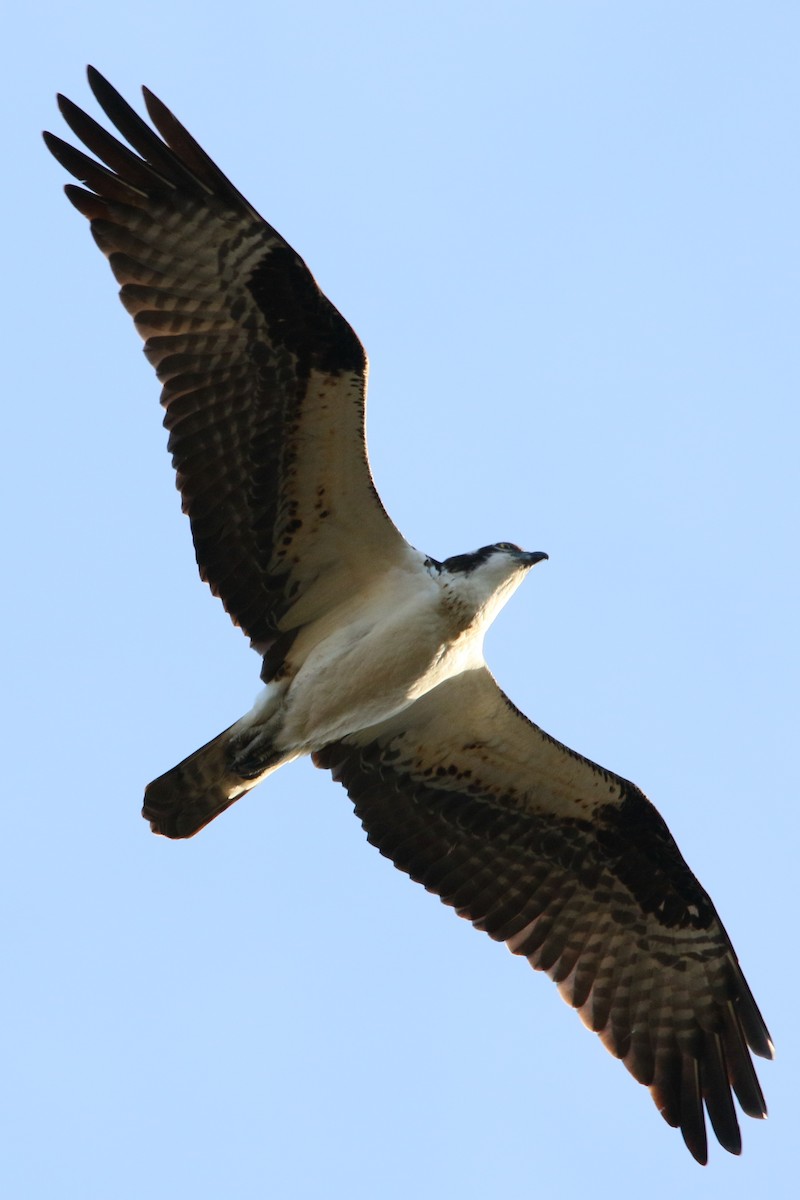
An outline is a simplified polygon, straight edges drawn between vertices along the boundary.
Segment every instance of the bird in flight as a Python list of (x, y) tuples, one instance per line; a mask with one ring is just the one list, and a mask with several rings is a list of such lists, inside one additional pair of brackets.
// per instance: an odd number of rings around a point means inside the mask
[(531, 568), (548, 556), (503, 541), (439, 561), (409, 546), (385, 512), (371, 477), (365, 441), (366, 355), (357, 335), (321, 291), (301, 258), (244, 198), (164, 105), (144, 88), (152, 129), (92, 67), (88, 79), (98, 102), (128, 147), (66, 98), (58, 96), (62, 117), (96, 159), (48, 132), (45, 142), (60, 163), (84, 185), (65, 188), (109, 262), (157, 376), (183, 508), (189, 516), (199, 572), (262, 659), (263, 690), (250, 713), (147, 787), (143, 812), (154, 832), (173, 838), (190, 838), (278, 767), (305, 754), (346, 788), (371, 843), (411, 878), (556, 982), (563, 997), (651, 1094), (659, 1110), (701, 1164), (707, 1160), (706, 1111), (720, 1145), (737, 1155), (742, 1146), (732, 1092), (747, 1116), (767, 1113), (750, 1053), (772, 1058), (769, 1034), (712, 902), (685, 862), (659, 813), (635, 785), (566, 748), (525, 717), (498, 687), (483, 658), (483, 634)]

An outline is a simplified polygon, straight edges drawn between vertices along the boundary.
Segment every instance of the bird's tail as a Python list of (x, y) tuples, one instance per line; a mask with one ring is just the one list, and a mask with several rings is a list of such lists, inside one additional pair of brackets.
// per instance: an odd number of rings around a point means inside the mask
[(236, 723), (146, 787), (142, 816), (149, 821), (153, 832), (171, 838), (188, 838), (195, 834), (290, 757), (262, 750), (256, 762), (250, 754), (245, 762), (236, 756), (237, 746), (241, 744), (241, 723)]

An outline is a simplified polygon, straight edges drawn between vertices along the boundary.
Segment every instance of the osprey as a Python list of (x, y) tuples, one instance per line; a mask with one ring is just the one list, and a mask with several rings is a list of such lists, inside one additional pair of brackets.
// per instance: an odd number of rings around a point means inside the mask
[(366, 355), (355, 333), (319, 289), (301, 258), (242, 196), (159, 99), (143, 90), (154, 130), (90, 67), (90, 87), (131, 150), (63, 96), (58, 100), (65, 121), (101, 163), (49, 133), (44, 136), (53, 155), (86, 187), (65, 188), (107, 258), (160, 381), (177, 483), (191, 526), (200, 573), (262, 658), (263, 692), (248, 715), (147, 787), (143, 812), (157, 834), (189, 838), (283, 764), (305, 754), (345, 786), (370, 841), (400, 869), (556, 982), (562, 995), (640, 1082), (701, 1164), (708, 1158), (704, 1106), (721, 1146), (739, 1154), (741, 1143), (732, 1091), (746, 1115), (764, 1117), (766, 1109), (750, 1054), (772, 1057), (770, 1037), (712, 902), (686, 864), (659, 813), (636, 786), (563, 746), (526, 718), (501, 691), (483, 661), (484, 631), (529, 570), (547, 556), (503, 541), (437, 562), (409, 545), (388, 518), (372, 483), (365, 444)]

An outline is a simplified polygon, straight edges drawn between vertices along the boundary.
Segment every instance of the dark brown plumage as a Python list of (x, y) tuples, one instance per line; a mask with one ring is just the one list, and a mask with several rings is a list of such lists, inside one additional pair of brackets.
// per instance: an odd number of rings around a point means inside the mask
[[(373, 846), (482, 930), (552, 977), (561, 993), (640, 1083), (647, 1085), (666, 1122), (681, 1129), (690, 1151), (702, 1163), (707, 1157), (703, 1102), (720, 1143), (733, 1154), (741, 1151), (741, 1139), (730, 1092), (732, 1086), (744, 1112), (756, 1118), (767, 1113), (748, 1050), (771, 1058), (769, 1035), (712, 902), (686, 864), (660, 815), (636, 786), (563, 748), (516, 710), (485, 671), (479, 677), (459, 676), (417, 702), (412, 710), (374, 730), (327, 747), (314, 758), (345, 786)], [(585, 807), (573, 802), (574, 815), (564, 816), (560, 789), (553, 795), (552, 781), (567, 765), (571, 792)], [(460, 713), (457, 742), (440, 714)], [(517, 771), (517, 757), (536, 764), (536, 772)], [(500, 755), (508, 763), (506, 779), (497, 776)]]
[[(377, 555), (403, 540), (376, 501), (363, 443), (366, 356), (354, 332), (320, 290), (301, 258), (255, 211), (157, 98), (144, 89), (148, 111), (163, 142), (99, 73), (89, 67), (89, 83), (105, 112), (142, 158), (131, 152), (66, 97), (59, 96), (59, 108), (73, 132), (107, 165), (102, 166), (49, 132), (45, 143), (61, 164), (92, 191), (68, 185), (67, 197), (91, 223), (92, 232), (121, 286), (120, 297), (146, 342), (145, 352), (163, 385), (161, 400), (184, 510), (189, 515), (200, 574), (262, 655), (275, 642), (283, 616), (300, 590), (309, 593), (306, 547), (314, 541), (313, 576), (323, 563), (341, 557), (343, 534), (360, 543), (372, 537)], [(331, 438), (337, 448), (332, 481), (344, 480), (360, 505), (346, 513), (330, 486), (302, 469), (300, 423), (321, 442)], [(326, 596), (350, 590), (351, 577), (335, 582), (325, 580)], [(331, 377), (331, 388), (320, 389), (319, 373)], [(333, 515), (338, 523), (333, 536), (324, 527)]]

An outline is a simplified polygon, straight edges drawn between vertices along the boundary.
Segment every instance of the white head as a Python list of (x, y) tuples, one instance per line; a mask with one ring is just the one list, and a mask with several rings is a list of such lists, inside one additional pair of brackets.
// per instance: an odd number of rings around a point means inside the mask
[(549, 557), (545, 552), (528, 552), (511, 543), (501, 542), (485, 546), (471, 553), (453, 556), (436, 565), (443, 586), (472, 619), (480, 614), (483, 624), (488, 626), (531, 568)]

